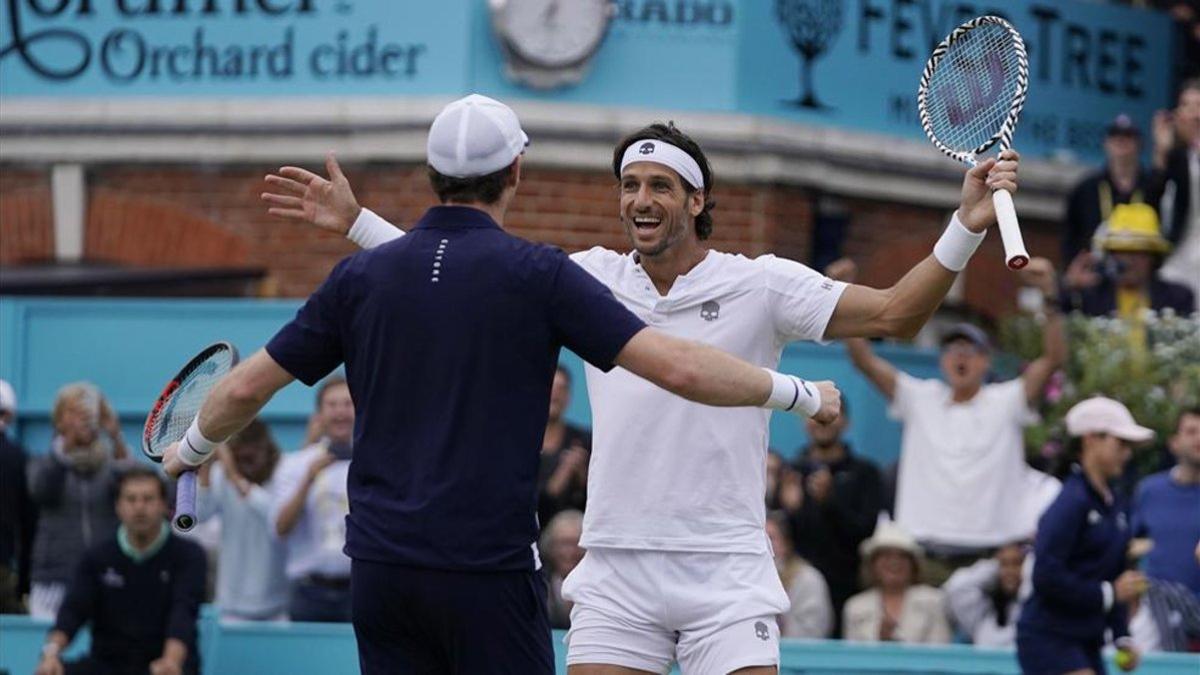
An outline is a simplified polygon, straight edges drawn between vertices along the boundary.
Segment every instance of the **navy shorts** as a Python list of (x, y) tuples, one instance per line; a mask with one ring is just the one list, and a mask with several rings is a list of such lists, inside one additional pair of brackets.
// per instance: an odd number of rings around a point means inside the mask
[(1083, 669), (1090, 669), (1099, 675), (1103, 675), (1107, 672), (1101, 654), (1102, 643), (1090, 641), (1083, 641), (1047, 632), (1030, 630), (1022, 627), (1017, 632), (1017, 657), (1023, 675), (1057, 675)]
[(540, 572), (524, 571), (480, 573), (425, 569), (353, 560), (351, 583), (353, 622), (363, 675), (407, 674), (484, 675), (492, 674), (553, 675), (555, 669), (546, 599), (546, 585)]

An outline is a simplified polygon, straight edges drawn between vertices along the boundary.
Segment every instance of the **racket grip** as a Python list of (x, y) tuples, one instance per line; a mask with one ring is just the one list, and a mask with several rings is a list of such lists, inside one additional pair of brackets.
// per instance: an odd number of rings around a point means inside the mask
[(177, 484), (176, 506), (173, 524), (176, 530), (180, 532), (188, 532), (196, 526), (196, 471), (186, 471), (180, 475)]
[(1004, 248), (1006, 264), (1011, 270), (1018, 270), (1028, 264), (1030, 258), (1024, 244), (1011, 193), (1006, 190), (994, 190), (993, 195), (993, 204)]

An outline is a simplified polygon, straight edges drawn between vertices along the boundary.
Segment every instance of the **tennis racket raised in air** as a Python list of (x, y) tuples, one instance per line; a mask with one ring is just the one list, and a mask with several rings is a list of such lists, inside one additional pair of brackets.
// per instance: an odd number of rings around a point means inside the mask
[[(238, 352), (234, 346), (226, 342), (218, 342), (207, 347), (195, 356), (168, 382), (152, 408), (145, 423), (142, 441), (143, 452), (154, 461), (161, 462), (163, 454), (168, 446), (182, 439), (212, 387), (238, 363)], [(191, 530), (196, 524), (195, 506), (196, 488), (196, 472), (189, 471), (182, 474), (178, 479), (175, 513), (173, 523), (177, 530), (184, 532)]]
[[(934, 49), (922, 73), (918, 95), (918, 108), (922, 127), (932, 143), (945, 154), (970, 166), (975, 166), (977, 159), (998, 144), (998, 153), (1010, 147), (1016, 124), (1026, 98), (1028, 83), (1028, 63), (1024, 42), (1015, 28), (1004, 19), (994, 16), (981, 16), (959, 26)], [(1007, 266), (1013, 270), (1023, 268), (1029, 261), (1020, 230), (1011, 194), (1005, 190), (995, 190), (993, 194), (994, 206), (1003, 242)]]

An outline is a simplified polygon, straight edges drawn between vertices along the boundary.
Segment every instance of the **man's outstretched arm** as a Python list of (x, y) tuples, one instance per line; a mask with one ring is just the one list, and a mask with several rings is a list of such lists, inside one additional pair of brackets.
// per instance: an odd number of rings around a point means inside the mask
[[(696, 342), (674, 337), (651, 328), (645, 328), (635, 334), (618, 354), (615, 361), (617, 365), (677, 395), (702, 404), (726, 407), (747, 406), (786, 410), (824, 422), (832, 421), (840, 415), (841, 394), (832, 381), (811, 382), (759, 368), (718, 349)], [(805, 414), (797, 404), (812, 399), (820, 406), (815, 412)]]
[(825, 339), (854, 337), (913, 337), (932, 315), (988, 229), (995, 223), (995, 213), (992, 204), (992, 192), (998, 188), (1016, 192), (1019, 155), (1012, 149), (1002, 154), (999, 161), (989, 159), (966, 172), (959, 209), (932, 253), (890, 288), (876, 289), (859, 285), (850, 285), (842, 295), (825, 331)]
[[(261, 349), (222, 378), (207, 396), (198, 415), (196, 427), (203, 438), (214, 444), (223, 442), (250, 422), (279, 389), (296, 379), (277, 363), (265, 349)], [(196, 467), (180, 459), (177, 444), (173, 444), (164, 452), (163, 463), (166, 473), (174, 477), (185, 471)], [(213, 457), (217, 453), (211, 452), (204, 460)]]
[(348, 237), (362, 248), (370, 248), (402, 236), (404, 232), (359, 204), (335, 156), (331, 152), (326, 159), (326, 169), (329, 175), (328, 179), (301, 167), (291, 166), (280, 167), (279, 172), (265, 177), (268, 188), (260, 197), (269, 205), (268, 214), (281, 218), (313, 225), (330, 232)]

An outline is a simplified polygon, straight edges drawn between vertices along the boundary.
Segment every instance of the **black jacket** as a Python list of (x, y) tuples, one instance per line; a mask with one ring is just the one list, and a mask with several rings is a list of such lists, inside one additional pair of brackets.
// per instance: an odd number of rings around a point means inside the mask
[(0, 564), (18, 572), (18, 594), (28, 593), (30, 578), (30, 562), (33, 539), (36, 523), (36, 508), (30, 496), (26, 478), (26, 450), (0, 431)]
[(137, 563), (122, 551), (114, 535), (85, 552), (53, 626), (72, 638), (85, 623), (92, 626), (91, 658), (113, 666), (144, 668), (161, 656), (166, 638), (176, 638), (188, 646), (188, 658), (183, 672), (191, 674), (200, 672), (196, 625), (200, 605), (204, 598), (206, 578), (206, 557), (199, 545), (170, 534), (162, 548), (147, 559)]
[[(847, 446), (843, 460), (829, 466), (833, 479), (832, 493), (824, 503), (818, 503), (806, 494), (800, 510), (791, 516), (794, 542), (798, 553), (825, 576), (839, 625), (842, 607), (848, 598), (860, 590), (858, 581), (860, 561), (859, 545), (873, 533), (882, 502), (882, 483), (879, 471), (872, 462), (855, 457)], [(805, 451), (800, 457), (796, 467), (805, 479), (820, 467)]]
[(1061, 264), (1065, 269), (1080, 251), (1090, 248), (1092, 237), (1099, 224), (1110, 215), (1104, 212), (1106, 207), (1110, 209), (1118, 204), (1143, 203), (1157, 207), (1155, 196), (1161, 192), (1157, 177), (1145, 171), (1140, 171), (1133, 191), (1128, 193), (1119, 192), (1113, 185), (1107, 166), (1086, 176), (1070, 193), (1063, 225), (1062, 256)]
[[(1079, 311), (1089, 316), (1109, 316), (1117, 310), (1115, 285), (1110, 279), (1104, 279), (1101, 283), (1089, 289), (1063, 293), (1063, 311)], [(1177, 315), (1190, 316), (1195, 310), (1195, 299), (1191, 290), (1185, 286), (1155, 278), (1150, 285), (1150, 308), (1157, 311), (1169, 308), (1174, 310)]]

